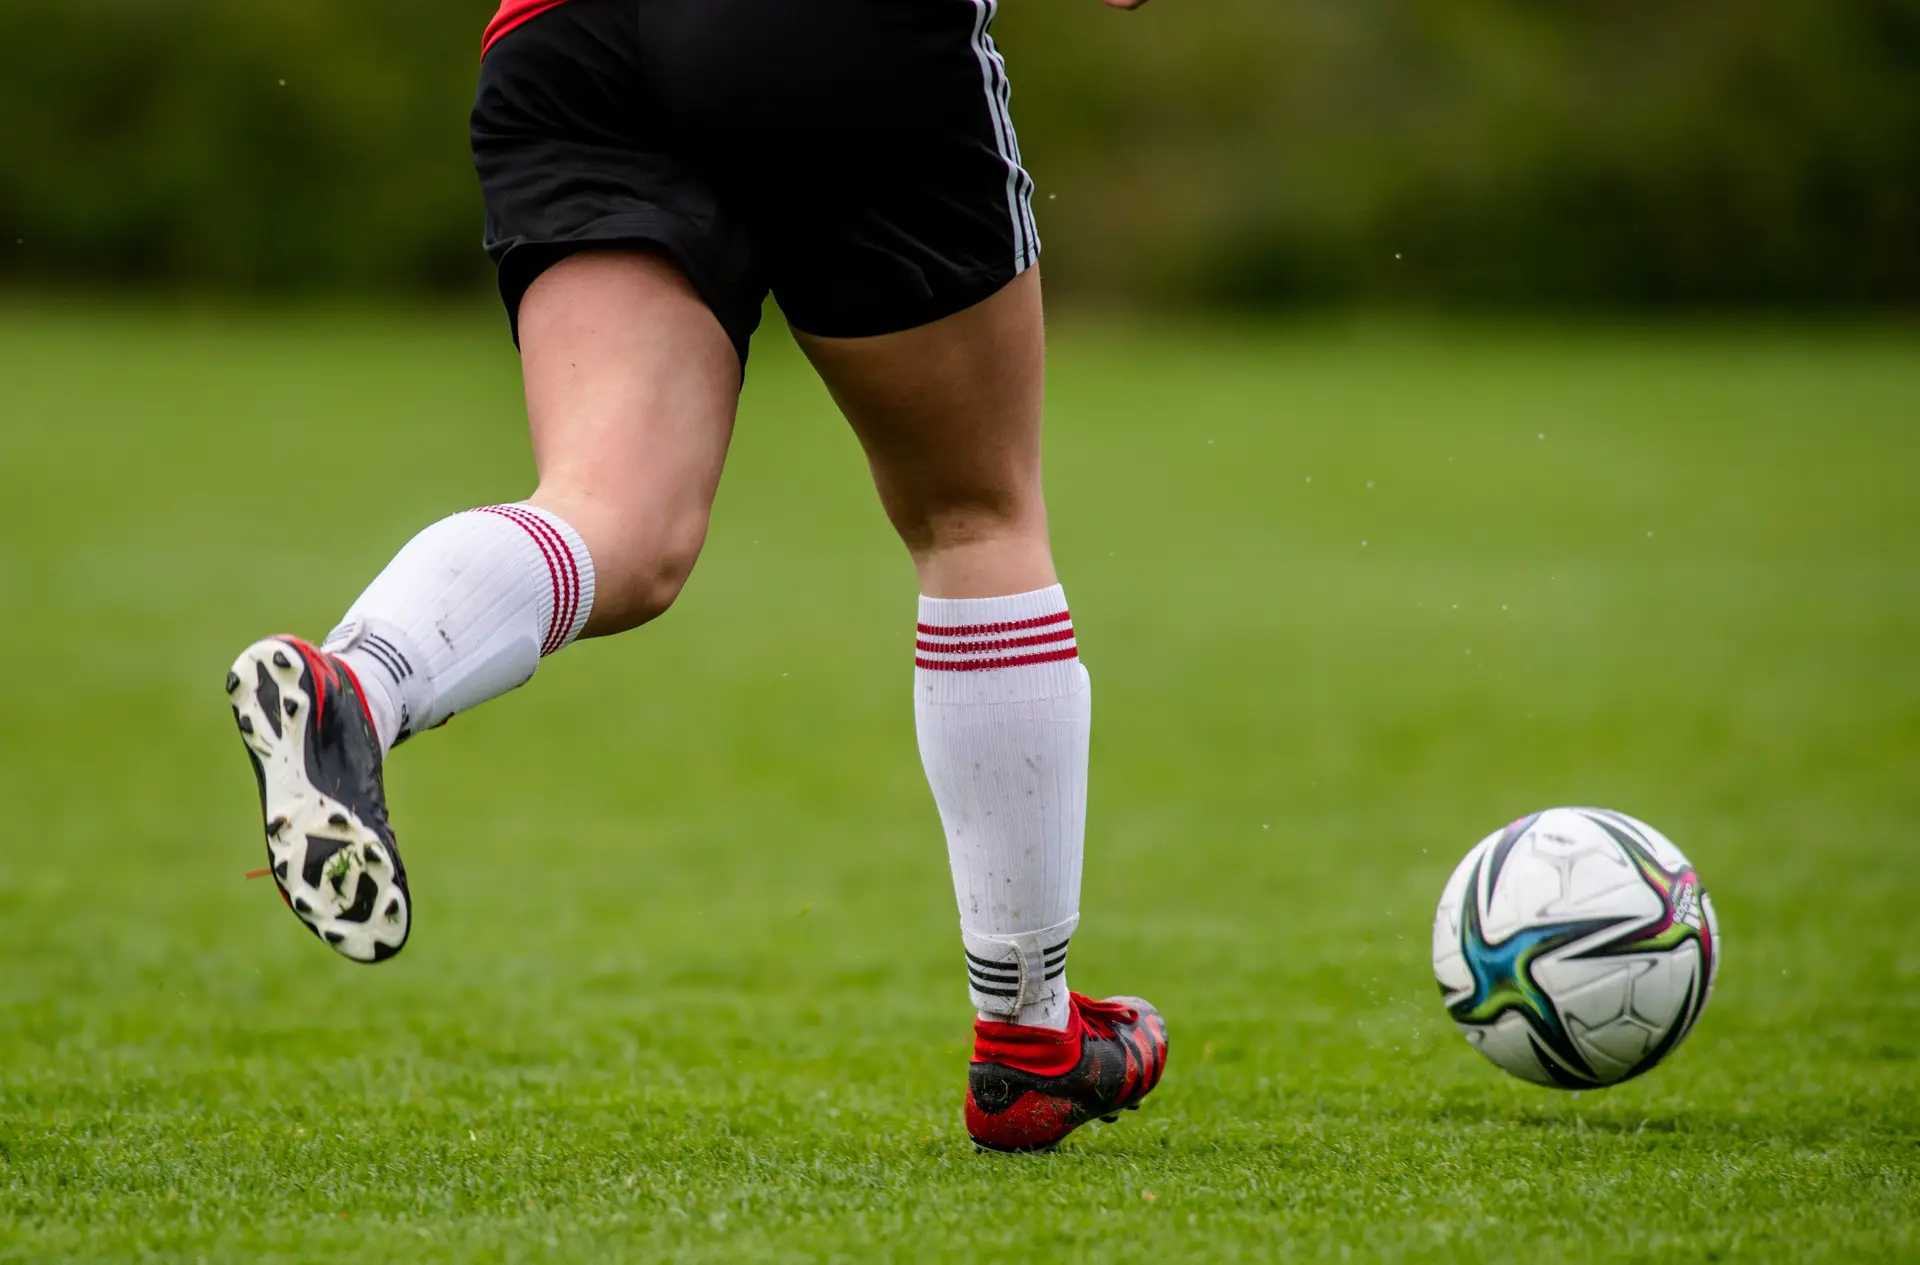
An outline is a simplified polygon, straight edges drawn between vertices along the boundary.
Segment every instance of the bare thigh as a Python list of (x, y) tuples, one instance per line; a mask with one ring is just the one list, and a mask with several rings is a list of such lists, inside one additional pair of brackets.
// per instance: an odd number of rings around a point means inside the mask
[(947, 597), (993, 596), (1045, 587), (1055, 582), (1041, 477), (1041, 424), (1044, 394), (1044, 328), (1038, 270), (1031, 268), (993, 296), (958, 314), (916, 329), (869, 338), (829, 339), (796, 332), (796, 337), (863, 444), (884, 509), (915, 560), (924, 594)]
[(561, 516), (581, 534), (595, 563), (596, 597), (585, 635), (617, 633), (654, 617), (671, 605), (699, 555), (733, 427), (741, 377), (739, 359), (721, 326), (676, 268), (659, 256), (631, 251), (598, 251), (571, 256), (542, 274), (521, 302), (519, 325), (526, 396), (539, 484), (530, 501)]

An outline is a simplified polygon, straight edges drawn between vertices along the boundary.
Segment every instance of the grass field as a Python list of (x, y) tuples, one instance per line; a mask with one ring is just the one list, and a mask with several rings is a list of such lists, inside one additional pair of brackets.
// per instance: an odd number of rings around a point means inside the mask
[[(679, 609), (639, 635), (569, 649), (528, 688), (402, 750), (389, 775), (419, 912), (408, 954), (375, 971), (338, 962), (242, 872), (262, 862), (253, 787), (220, 688), (231, 655), (264, 631), (321, 633), (407, 534), (443, 512), (528, 490), (514, 359), (491, 314), (273, 317), (16, 309), (0, 316), (0, 468), (12, 512), (0, 540), (0, 803), (0, 1257), (461, 1260), (1184, 1260), (1887, 1261), (1920, 1256), (1920, 334), (1872, 331), (1180, 327), (1155, 334), (1071, 326), (1058, 337), (1049, 458), (1058, 548), (1098, 697), (1085, 916), (1073, 961), (1079, 989), (1150, 995), (1169, 1013), (1174, 1061), (1148, 1109), (1039, 1158), (976, 1155), (958, 1124), (969, 1025), (943, 846), (915, 756), (908, 702), (913, 579), (872, 501), (855, 447), (777, 330), (762, 336), (709, 551)], [(1650, 819), (1687, 849), (1717, 901), (1727, 950), (1717, 998), (1671, 1062), (1628, 1087), (1574, 1096), (1522, 1086), (1476, 1057), (1444, 1018), (1426, 964), (1433, 902), (1457, 857), (1498, 823), (1548, 803), (1604, 803)]]

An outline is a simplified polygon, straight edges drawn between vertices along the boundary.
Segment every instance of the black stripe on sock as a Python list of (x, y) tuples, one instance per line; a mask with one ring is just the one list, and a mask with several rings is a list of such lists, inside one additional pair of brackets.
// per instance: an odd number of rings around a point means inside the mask
[[(1015, 970), (1018, 962), (995, 962), (981, 959), (963, 949), (964, 956), (971, 962), (990, 969), (999, 970)], [(1049, 965), (1065, 958), (1066, 942), (1043, 951), (1043, 958)]]
[(413, 671), (410, 663), (402, 652), (390, 642), (376, 634), (369, 634), (366, 640), (368, 644), (377, 646), (388, 654), (396, 661), (403, 672), (404, 676), (411, 676)]
[(371, 638), (361, 644), (369, 655), (376, 660), (397, 684), (406, 678), (390, 653), (375, 643)]
[(983, 987), (976, 983), (972, 985), (974, 991), (986, 995), (1000, 997), (1018, 997), (1018, 990), (1006, 990)]
[(1070, 943), (1071, 936), (1055, 945), (1047, 947), (1043, 950), (1043, 955), (1051, 955), (1057, 951), (1066, 949)]

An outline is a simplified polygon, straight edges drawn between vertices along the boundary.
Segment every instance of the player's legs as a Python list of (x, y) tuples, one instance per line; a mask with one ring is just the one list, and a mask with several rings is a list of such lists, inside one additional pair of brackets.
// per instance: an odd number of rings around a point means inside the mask
[(1150, 1005), (1130, 997), (1097, 1004), (1068, 991), (1066, 956), (1079, 917), (1092, 697), (1049, 546), (1041, 473), (1044, 336), (1038, 273), (1031, 267), (992, 296), (945, 319), (896, 333), (849, 339), (796, 335), (861, 439), (886, 511), (913, 556), (922, 588), (916, 640), (916, 721), (923, 762), (947, 835), (971, 996), (979, 1016), (967, 1107), (968, 1130), (981, 1145), (1015, 1150), (1049, 1146), (1085, 1120), (1132, 1107), (1157, 1083), (1166, 1055), (1165, 1026)]
[(982, 1017), (1059, 1029), (1067, 1023), (1066, 945), (1078, 917), (1091, 697), (1050, 553), (1040, 471), (1044, 344), (1037, 272), (1030, 269), (990, 298), (930, 325), (874, 337), (843, 339), (796, 335), (864, 445), (885, 509), (916, 562), (922, 593), (916, 645), (916, 716), (923, 759), (947, 832), (974, 999)]
[(618, 633), (655, 617), (671, 604), (698, 556), (731, 432), (740, 378), (739, 359), (725, 331), (675, 267), (656, 254), (603, 250), (572, 255), (546, 270), (529, 288), (519, 308), (523, 369), (539, 486), (523, 505), (486, 507), (435, 523), (410, 542), (354, 604), (329, 644), (357, 670), (386, 745), (525, 682), (540, 661), (578, 636)]
[(696, 558), (731, 429), (741, 370), (765, 292), (748, 233), (677, 147), (676, 129), (648, 71), (639, 10), (627, 0), (576, 0), (538, 13), (491, 42), (483, 58), (471, 121), (473, 153), (486, 211), (485, 244), (522, 351), (539, 483), (529, 500), (459, 513), (425, 528), (375, 578), (320, 649), (290, 637), (257, 642), (236, 661), (227, 689), (259, 776), (273, 875), (296, 914), (346, 956), (373, 962), (399, 951), (410, 925), (411, 898), (385, 814), (383, 760), (391, 745), (527, 681), (542, 659), (581, 635), (613, 633), (653, 618), (670, 604)]
[(1044, 341), (1032, 191), (1011, 120), (1008, 71), (991, 35), (996, 0), (897, 5), (857, 2), (765, 6), (780, 38), (756, 42), (717, 38), (684, 63), (707, 84), (753, 83), (773, 95), (819, 101), (809, 110), (757, 111), (734, 127), (750, 98), (729, 98), (709, 115), (715, 133), (763, 161), (724, 177), (743, 189), (760, 259), (790, 325), (863, 442), (883, 504), (915, 560), (921, 587), (915, 659), (916, 725), (922, 759), (947, 837), (977, 1031), (967, 1097), (967, 1129), (980, 1145), (1012, 1150), (1051, 1146), (1087, 1120), (1132, 1106), (1158, 1082), (1167, 1047), (1160, 1017), (1136, 998), (1096, 1003), (1067, 990), (1068, 945), (1079, 918), (1092, 697), (1050, 551), (1041, 470)]
[(384, 754), (397, 741), (526, 682), (542, 659), (580, 635), (617, 633), (656, 616), (671, 604), (699, 552), (733, 421), (741, 370), (735, 344), (677, 269), (654, 254), (598, 250), (565, 258), (531, 283), (519, 311), (527, 396), (540, 483), (528, 502), (481, 507), (434, 523), (411, 540), (361, 595), (322, 649), (290, 637), (267, 638), (241, 653), (226, 686), (259, 780), (271, 873), (292, 909), (310, 929), (351, 959), (376, 963), (400, 951), (411, 929), (412, 897), (384, 804)]

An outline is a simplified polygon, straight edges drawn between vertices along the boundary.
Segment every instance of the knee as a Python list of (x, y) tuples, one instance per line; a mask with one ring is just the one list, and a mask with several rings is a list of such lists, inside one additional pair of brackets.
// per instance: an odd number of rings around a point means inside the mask
[(679, 596), (702, 550), (709, 520), (704, 506), (638, 506), (616, 502), (619, 508), (609, 508), (609, 500), (580, 498), (566, 505), (566, 498), (548, 495), (546, 500), (567, 506), (556, 510), (573, 525), (587, 543), (594, 569), (594, 600), (585, 633), (590, 636), (605, 636), (632, 629), (665, 613)]
[(636, 627), (663, 615), (677, 599), (692, 572), (703, 545), (707, 524), (705, 514), (637, 533), (630, 542), (616, 549), (604, 574), (596, 559), (595, 632), (615, 632)]
[[(628, 568), (605, 591), (605, 632), (623, 631), (639, 626), (663, 615), (677, 599), (692, 569), (692, 558), (661, 554)], [(596, 598), (596, 631), (600, 631), (601, 602)]]

